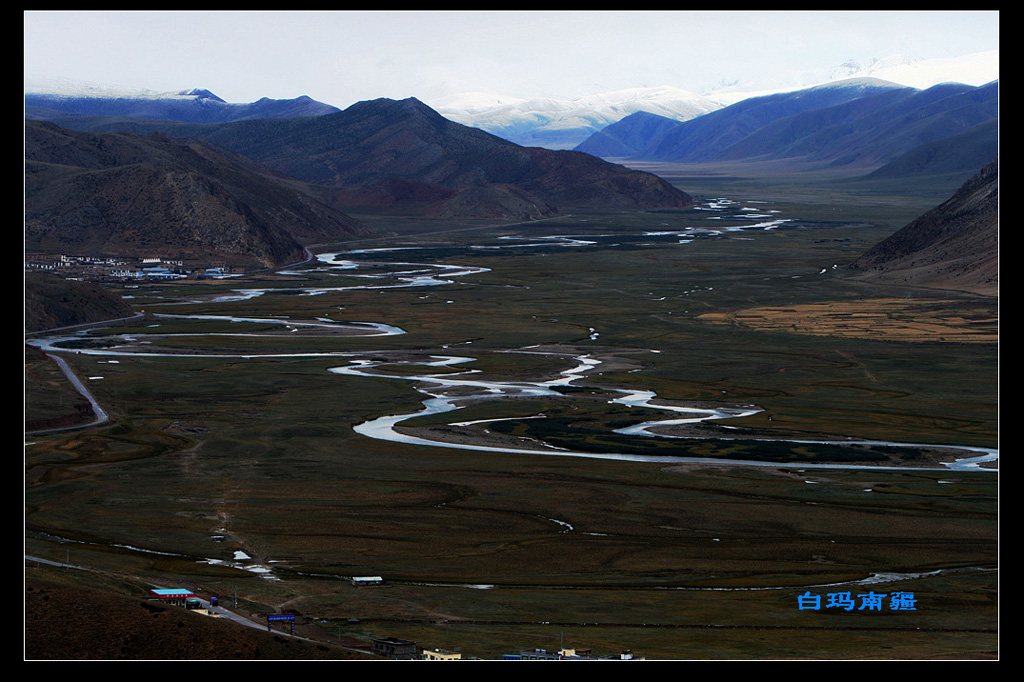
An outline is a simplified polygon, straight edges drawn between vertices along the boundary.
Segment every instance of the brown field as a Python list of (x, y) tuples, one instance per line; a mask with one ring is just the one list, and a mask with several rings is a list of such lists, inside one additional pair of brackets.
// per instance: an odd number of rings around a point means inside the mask
[(913, 342), (987, 343), (998, 343), (998, 319), (987, 309), (979, 310), (976, 315), (971, 315), (970, 305), (961, 301), (871, 298), (851, 301), (834, 301), (784, 306), (755, 307), (732, 312), (706, 313), (698, 316), (699, 320), (719, 324), (731, 324), (754, 329), (850, 338)]

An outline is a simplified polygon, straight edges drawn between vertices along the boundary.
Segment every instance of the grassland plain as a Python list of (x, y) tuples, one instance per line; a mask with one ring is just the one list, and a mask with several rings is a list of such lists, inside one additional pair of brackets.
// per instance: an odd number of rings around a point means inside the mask
[[(522, 648), (568, 646), (666, 659), (825, 658), (991, 658), (997, 656), (998, 483), (993, 472), (946, 470), (947, 454), (930, 447), (853, 449), (735, 439), (747, 434), (800, 440), (847, 439), (996, 447), (998, 432), (996, 302), (938, 292), (881, 290), (845, 280), (840, 266), (913, 217), (931, 197), (861, 198), (846, 186), (817, 193), (732, 182), (725, 176), (705, 181), (707, 199), (731, 195), (739, 207), (792, 221), (767, 229), (711, 232), (728, 223), (714, 210), (578, 215), (513, 227), (375, 221), (393, 236), (360, 245), (359, 268), (315, 264), (296, 271), (231, 282), (152, 286), (133, 290), (135, 306), (158, 315), (231, 315), (251, 321), (155, 317), (148, 325), (90, 334), (92, 348), (119, 346), (114, 355), (63, 353), (113, 418), (108, 426), (37, 436), (26, 448), (26, 553), (222, 595), (236, 590), (247, 613), (293, 609), (329, 637), (397, 636), (487, 659)], [(430, 356), (470, 356), (471, 362), (430, 372), (476, 371), (475, 378), (532, 383), (555, 377), (582, 354), (604, 361), (596, 370), (548, 394), (468, 402), (457, 414), (424, 416), (399, 429), (440, 440), (432, 447), (362, 437), (352, 427), (384, 415), (416, 413), (424, 399), (413, 380)], [(607, 400), (619, 388), (651, 390), (664, 401), (722, 407), (757, 406), (757, 414), (673, 431), (695, 439), (626, 437), (613, 429), (665, 415)], [(764, 312), (831, 306), (882, 314), (871, 302), (906, 300), (931, 302), (898, 308), (901, 320), (926, 310), (920, 337), (852, 333), (846, 321), (803, 329)], [(450, 449), (444, 440), (539, 447), (545, 440), (573, 450), (751, 458), (770, 450), (785, 463), (772, 467), (622, 460)], [(915, 610), (799, 609), (798, 596), (800, 594), (914, 592)], [(399, 286), (424, 262), (483, 268), (435, 286)], [(346, 331), (341, 322), (384, 322), (406, 333), (372, 337)], [(372, 359), (392, 378), (338, 374), (330, 369)], [(948, 335), (966, 317), (983, 321), (980, 340)], [(348, 578), (382, 574), (388, 586), (357, 589)], [(808, 464), (859, 459), (863, 468), (815, 469)], [(294, 324), (317, 319), (337, 323), (326, 330)], [(450, 422), (506, 419), (464, 429)]]

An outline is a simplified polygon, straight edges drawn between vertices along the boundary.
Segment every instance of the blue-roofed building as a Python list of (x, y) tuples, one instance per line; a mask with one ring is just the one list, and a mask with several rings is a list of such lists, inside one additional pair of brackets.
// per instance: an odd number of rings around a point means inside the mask
[(151, 594), (160, 600), (180, 605), (185, 605), (186, 601), (195, 597), (192, 591), (182, 588), (156, 588), (149, 590)]

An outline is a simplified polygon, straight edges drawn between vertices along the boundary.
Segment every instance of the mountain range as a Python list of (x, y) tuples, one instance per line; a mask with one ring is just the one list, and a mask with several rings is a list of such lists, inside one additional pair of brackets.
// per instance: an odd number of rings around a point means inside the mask
[[(642, 111), (678, 121), (685, 121), (749, 98), (798, 90), (850, 78), (874, 78), (920, 89), (951, 81), (977, 86), (998, 79), (999, 59), (997, 50), (953, 58), (921, 59), (906, 55), (892, 55), (863, 60), (850, 60), (829, 68), (779, 73), (772, 80), (754, 82), (735, 79), (695, 92), (667, 85), (600, 92), (572, 98), (546, 97), (523, 98), (506, 94), (471, 92), (424, 100), (427, 105), (450, 120), (481, 129), (524, 146), (538, 146), (554, 149), (573, 149), (595, 133), (629, 115)], [(94, 115), (124, 115), (195, 122), (219, 122), (282, 115), (316, 115), (339, 110), (335, 107), (303, 96), (292, 100), (262, 100), (246, 104), (228, 104), (208, 91), (199, 89), (167, 93), (129, 90), (90, 83), (29, 77), (26, 84), (26, 115), (41, 111), (49, 119), (58, 111), (84, 113), (87, 99)]]
[[(687, 208), (693, 198), (654, 175), (603, 160), (599, 156), (680, 163), (782, 160), (809, 168), (851, 168), (877, 178), (940, 173), (967, 178), (998, 154), (998, 81), (978, 86), (950, 83), (920, 89), (873, 78), (857, 78), (809, 88), (745, 99), (681, 121), (639, 109), (570, 151), (521, 146), (496, 135), (450, 120), (417, 99), (361, 101), (345, 110), (322, 109), (307, 98), (285, 104), (264, 99), (250, 106), (228, 104), (203, 90), (129, 107), (64, 95), (60, 106), (41, 107), (42, 100), (26, 98), (26, 249), (107, 250), (148, 255), (155, 245), (174, 246), (180, 253), (213, 253), (272, 266), (300, 259), (303, 243), (344, 239), (365, 229), (346, 213), (358, 210), (445, 217), (530, 220), (574, 208)], [(195, 112), (205, 107), (220, 112), (202, 119)]]
[(924, 90), (939, 83), (955, 82), (978, 86), (998, 79), (999, 53), (995, 50), (949, 58), (924, 59), (899, 54), (860, 60), (851, 59), (832, 67), (779, 73), (769, 80), (751, 81), (739, 79), (718, 83), (698, 93), (669, 86), (636, 88), (597, 93), (569, 99), (552, 97), (530, 99), (491, 93), (464, 93), (425, 101), (430, 106), (449, 119), (487, 131), (526, 146), (536, 145), (552, 148), (575, 148), (592, 135), (629, 115), (642, 111), (682, 122), (750, 98), (801, 90), (842, 80), (870, 78)]
[(284, 100), (263, 98), (251, 103), (229, 103), (207, 90), (195, 89), (171, 93), (134, 93), (108, 90), (96, 87), (55, 84), (51, 83), (47, 86), (37, 85), (25, 93), (25, 117), (35, 119), (51, 119), (62, 115), (99, 116), (167, 120), (196, 123), (218, 123), (241, 120), (321, 115), (338, 111), (337, 107), (318, 102), (307, 96)]
[(998, 81), (981, 86), (947, 83), (922, 90), (875, 79), (853, 79), (791, 92), (747, 99), (688, 121), (678, 122), (641, 111), (629, 116), (590, 137), (576, 149), (607, 158), (685, 163), (788, 160), (808, 168), (847, 167), (879, 172), (879, 177), (900, 173), (958, 173), (967, 177), (998, 154)]
[(570, 100), (551, 98), (522, 99), (481, 93), (466, 93), (428, 101), (429, 106), (447, 118), (486, 131), (524, 146), (538, 146), (554, 149), (572, 149), (594, 133), (632, 113), (644, 111), (679, 121), (689, 120), (725, 106), (721, 101), (674, 87), (665, 86), (628, 89), (591, 95)]
[(170, 137), (202, 139), (308, 185), (309, 189), (338, 210), (403, 210), (431, 216), (523, 220), (540, 218), (571, 207), (610, 209), (633, 208), (683, 208), (692, 205), (692, 197), (657, 176), (618, 165), (581, 152), (523, 147), (488, 133), (450, 121), (414, 98), (402, 100), (379, 99), (356, 103), (342, 111), (316, 116), (256, 119), (207, 124), (71, 114), (50, 119), (61, 126), (94, 132), (162, 133)]

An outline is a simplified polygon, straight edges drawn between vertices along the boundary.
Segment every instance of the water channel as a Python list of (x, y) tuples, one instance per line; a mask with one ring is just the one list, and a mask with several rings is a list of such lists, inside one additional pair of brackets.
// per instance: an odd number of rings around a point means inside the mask
[[(327, 369), (333, 374), (369, 377), (384, 381), (410, 381), (424, 397), (422, 410), (403, 414), (384, 415), (353, 427), (355, 431), (367, 437), (413, 445), (530, 455), (610, 459), (641, 462), (725, 464), (751, 466), (780, 466), (779, 462), (574, 451), (541, 443), (532, 447), (460, 442), (415, 436), (397, 429), (403, 423), (422, 416), (453, 413), (476, 401), (494, 401), (510, 397), (553, 397), (561, 394), (555, 391), (599, 370), (603, 360), (587, 353), (565, 358), (568, 366), (553, 378), (532, 382), (505, 382), (474, 378), (472, 370), (453, 372), (447, 370), (476, 359), (470, 356), (436, 355), (398, 361), (382, 354), (382, 360), (367, 360), (365, 351), (343, 365)], [(358, 283), (301, 288), (298, 293), (307, 297), (346, 290), (446, 286), (462, 278), (488, 271), (484, 268), (429, 262), (380, 261), (380, 257), (417, 252), (418, 246), (328, 252), (316, 256), (317, 271), (352, 278)], [(784, 227), (792, 221), (720, 198), (701, 208), (710, 212), (732, 209), (721, 217), (732, 219), (720, 229), (696, 228), (644, 232), (633, 235), (516, 237), (508, 236), (488, 242), (461, 247), (462, 251), (519, 248), (585, 248), (596, 244), (682, 242), (746, 230), (772, 230)], [(665, 419), (650, 420), (614, 431), (621, 434), (654, 438), (683, 438), (659, 432), (659, 428), (705, 421), (738, 419), (759, 412), (758, 406), (712, 408), (668, 404), (653, 393), (626, 388), (607, 389), (610, 403), (670, 413)], [(33, 338), (25, 341), (47, 352), (71, 352), (92, 355), (186, 356), (180, 352), (147, 350), (146, 345), (159, 344), (160, 334), (112, 334), (100, 337), (89, 331), (70, 335)], [(189, 319), (286, 325), (289, 332), (303, 334), (325, 333), (367, 337), (402, 335), (405, 330), (379, 322), (339, 322), (326, 319), (306, 320), (215, 315), (156, 315), (155, 319)], [(964, 446), (940, 446), (963, 455), (944, 465), (943, 470), (997, 471), (998, 449)], [(234, 357), (252, 359), (275, 357), (351, 357), (355, 354), (340, 352), (202, 354), (206, 357)], [(874, 441), (800, 441), (779, 439), (779, 442), (830, 445), (872, 445), (915, 448), (939, 448), (929, 444)], [(274, 290), (262, 288), (236, 288), (203, 301), (207, 303), (226, 303), (254, 298)], [(871, 468), (923, 470), (919, 467), (800, 462), (800, 469)], [(387, 373), (382, 367), (399, 364), (424, 367), (421, 373)], [(479, 423), (452, 420), (450, 427), (470, 426)], [(245, 332), (238, 335), (257, 337), (257, 333)], [(538, 350), (516, 349), (520, 352), (543, 352)], [(89, 338), (89, 345), (81, 345), (82, 338)]]

